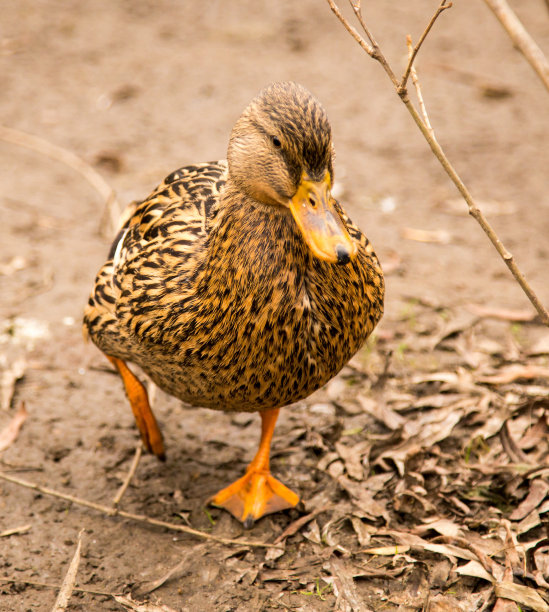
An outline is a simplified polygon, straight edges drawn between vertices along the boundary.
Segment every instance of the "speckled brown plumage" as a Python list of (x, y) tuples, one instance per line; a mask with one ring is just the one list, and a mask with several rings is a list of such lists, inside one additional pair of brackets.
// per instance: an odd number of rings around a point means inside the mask
[(273, 85), (251, 103), (233, 129), (227, 160), (185, 167), (172, 173), (144, 202), (130, 206), (109, 257), (99, 273), (85, 313), (85, 329), (93, 341), (105, 354), (138, 364), (160, 388), (190, 404), (223, 410), (258, 411), (280, 407), (305, 398), (333, 377), (366, 340), (383, 313), (384, 278), (371, 244), (332, 198), (331, 203), (357, 248), (356, 256), (343, 266), (314, 256), (284, 202), (295, 195), (301, 176), (333, 184), (331, 133), (327, 118), (320, 104), (302, 87), (288, 83)]

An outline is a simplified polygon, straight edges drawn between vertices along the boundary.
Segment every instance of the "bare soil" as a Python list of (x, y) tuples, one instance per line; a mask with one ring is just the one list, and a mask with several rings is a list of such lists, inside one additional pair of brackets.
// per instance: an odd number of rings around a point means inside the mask
[[(0, 610), (50, 611), (84, 528), (77, 584), (69, 610), (122, 610), (111, 594), (129, 594), (153, 610), (214, 611), (297, 610), (414, 610), (547, 609), (547, 580), (549, 337), (527, 301), (434, 158), (379, 66), (362, 52), (321, 0), (227, 2), (23, 0), (0, 2), (0, 112), (3, 124), (35, 135), (75, 153), (99, 171), (124, 203), (147, 195), (171, 170), (189, 163), (224, 158), (230, 127), (251, 98), (272, 80), (296, 80), (311, 90), (327, 108), (335, 139), (340, 200), (374, 244), (387, 274), (386, 314), (373, 339), (336, 379), (305, 402), (283, 409), (274, 439), (272, 469), (304, 501), (297, 509), (263, 518), (248, 533), (225, 512), (204, 505), (208, 497), (242, 473), (258, 442), (258, 417), (191, 409), (158, 392), (155, 407), (168, 447), (166, 464), (144, 455), (119, 507), (225, 538), (272, 542), (294, 523), (295, 532), (282, 538), (283, 551), (219, 543), (113, 516), (0, 479)], [(10, 423), (23, 401), (29, 414), (20, 433), (0, 457), (1, 472), (108, 507), (127, 473), (137, 444), (137, 432), (120, 382), (96, 349), (82, 341), (80, 320), (94, 277), (109, 247), (104, 201), (79, 173), (47, 156), (7, 142), (0, 142), (3, 171), (0, 175), (0, 365), (3, 369), (0, 432)], [(421, 51), (417, 65), (426, 102), (437, 137), (545, 304), (549, 304), (548, 94), (483, 2), (458, 2), (441, 16)], [(418, 0), (412, 3), (368, 2), (367, 18), (385, 53), (400, 74), (406, 59), (405, 34), (417, 40), (438, 2)], [(520, 17), (542, 48), (549, 52), (549, 14), (543, 0), (515, 2)]]

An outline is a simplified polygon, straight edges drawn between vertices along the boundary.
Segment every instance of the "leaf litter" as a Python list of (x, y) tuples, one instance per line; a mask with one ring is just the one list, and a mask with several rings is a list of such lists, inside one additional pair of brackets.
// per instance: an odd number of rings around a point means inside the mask
[[(546, 354), (531, 350), (544, 328), (528, 321), (530, 342), (508, 342), (516, 321), (477, 312), (472, 316), (416, 300), (413, 314), (390, 322), (391, 333), (381, 334), (365, 355), (360, 355), (319, 394), (286, 413), (273, 448), (273, 458), (287, 461), (288, 476), (303, 493), (301, 513), (279, 514), (259, 522), (255, 528), (269, 541), (281, 547), (263, 550), (244, 546), (236, 549), (214, 542), (183, 548), (178, 558), (164, 567), (111, 596), (125, 610), (159, 611), (194, 608), (194, 600), (173, 598), (173, 589), (184, 593), (189, 576), (218, 585), (210, 605), (223, 610), (240, 593), (243, 609), (366, 612), (370, 610), (549, 610), (549, 384)], [(233, 520), (217, 509), (210, 510), (215, 534), (235, 528)], [(247, 429), (250, 420), (235, 419), (233, 426)], [(192, 503), (185, 517), (193, 526)], [(205, 444), (220, 445), (215, 438)]]

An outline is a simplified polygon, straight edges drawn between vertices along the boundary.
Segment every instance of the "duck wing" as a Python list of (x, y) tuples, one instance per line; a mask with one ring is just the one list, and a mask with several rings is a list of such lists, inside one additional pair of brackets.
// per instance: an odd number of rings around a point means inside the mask
[(206, 256), (206, 245), (211, 223), (217, 214), (228, 171), (226, 161), (219, 161), (184, 167), (172, 172), (144, 201), (131, 203), (122, 214), (121, 227), (111, 246), (107, 260), (99, 272), (84, 316), (84, 330), (105, 353), (129, 359), (138, 342), (156, 343), (161, 341), (166, 320), (173, 317), (173, 305), (177, 302), (179, 313), (186, 299), (191, 299), (192, 277)]

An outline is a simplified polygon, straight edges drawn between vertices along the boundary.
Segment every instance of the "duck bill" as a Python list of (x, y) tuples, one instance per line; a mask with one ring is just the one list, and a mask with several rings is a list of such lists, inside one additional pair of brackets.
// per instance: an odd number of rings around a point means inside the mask
[(313, 181), (304, 173), (296, 194), (289, 202), (289, 207), (303, 238), (315, 257), (324, 261), (332, 263), (346, 264), (356, 256), (357, 247), (347, 230), (333, 203), (330, 188), (330, 176), (327, 172), (322, 181)]

